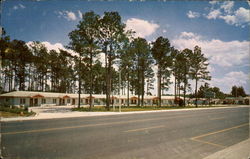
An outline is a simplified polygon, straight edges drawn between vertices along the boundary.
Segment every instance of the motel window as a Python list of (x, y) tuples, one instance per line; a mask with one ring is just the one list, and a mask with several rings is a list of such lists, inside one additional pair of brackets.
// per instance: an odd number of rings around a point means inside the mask
[(83, 99), (82, 100), (81, 98), (80, 103), (83, 103)]
[(94, 99), (94, 103), (98, 103), (99, 102), (98, 99)]
[(89, 100), (87, 99), (85, 99), (85, 103), (88, 104), (89, 102)]
[(56, 102), (56, 99), (53, 99), (53, 104), (57, 103)]
[(124, 102), (123, 98), (121, 101), (122, 105)]
[(45, 104), (46, 103), (46, 99), (42, 99), (42, 104)]
[(67, 103), (70, 103), (70, 99), (67, 99)]
[(25, 99), (23, 98), (20, 99), (20, 104), (25, 104)]

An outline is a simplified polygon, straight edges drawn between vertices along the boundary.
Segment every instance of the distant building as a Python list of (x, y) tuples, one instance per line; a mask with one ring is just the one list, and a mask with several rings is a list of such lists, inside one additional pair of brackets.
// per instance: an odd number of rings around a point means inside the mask
[(223, 104), (240, 104), (238, 105), (244, 104), (249, 105), (249, 102), (250, 96), (244, 97), (240, 97), (242, 96), (238, 97), (227, 97), (221, 101), (223, 101)]
[[(59, 93), (45, 92), (20, 91), (15, 91), (13, 92), (6, 93), (0, 95), (0, 103), (5, 103), (9, 105), (18, 106), (30, 106), (28, 107), (37, 106), (49, 106), (56, 105), (54, 106), (69, 105), (78, 105), (78, 94)], [(94, 94), (93, 93), (92, 99), (93, 105), (96, 106), (102, 106), (106, 105), (106, 95)], [(123, 105), (127, 105), (127, 96), (123, 95), (119, 96), (120, 95), (111, 95), (111, 104), (117, 105), (119, 104)], [(145, 96), (144, 99), (144, 105), (147, 106), (157, 105), (158, 98), (155, 96)], [(174, 105), (174, 96), (163, 96), (161, 97), (163, 106), (167, 106)], [(89, 94), (81, 94), (81, 98), (80, 101), (81, 105), (88, 105), (90, 101), (90, 97)], [(131, 106), (133, 106), (137, 105), (138, 101), (138, 97), (134, 95), (130, 95), (129, 102)]]

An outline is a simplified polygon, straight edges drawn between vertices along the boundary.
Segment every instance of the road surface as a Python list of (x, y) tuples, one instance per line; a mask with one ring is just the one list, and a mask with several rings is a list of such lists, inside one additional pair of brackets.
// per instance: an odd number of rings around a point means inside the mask
[(72, 118), (58, 119), (23, 121), (9, 122), (1, 122), (2, 141), (1, 145), (3, 158), (14, 159), (109, 159), (167, 159), (165, 158), (177, 159), (186, 158), (195, 159), (203, 158), (227, 147), (249, 138), (249, 107), (239, 107), (235, 108), (231, 108), (181, 111), (159, 112), (137, 114)]

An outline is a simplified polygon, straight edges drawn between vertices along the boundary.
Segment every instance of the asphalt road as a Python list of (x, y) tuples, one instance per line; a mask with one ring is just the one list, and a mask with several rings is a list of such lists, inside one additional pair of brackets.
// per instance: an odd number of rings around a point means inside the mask
[(3, 158), (23, 159), (102, 159), (165, 159), (184, 158), (197, 159), (205, 157), (227, 147), (249, 138), (249, 107), (240, 107), (236, 108), (215, 109), (203, 110), (181, 111), (161, 112), (123, 115), (73, 118), (9, 122), (1, 122), (2, 141), (1, 145), (2, 151)]

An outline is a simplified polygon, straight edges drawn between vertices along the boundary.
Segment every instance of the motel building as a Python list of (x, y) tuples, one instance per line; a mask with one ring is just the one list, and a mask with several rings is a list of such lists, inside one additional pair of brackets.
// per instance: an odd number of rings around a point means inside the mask
[[(5, 93), (0, 95), (0, 103), (3, 104), (3, 103), (14, 106), (26, 106), (30, 107), (41, 106), (57, 106), (78, 105), (78, 94), (59, 93), (45, 92), (22, 91), (21, 91), (12, 91), (14, 92)], [(111, 105), (122, 105), (126, 106), (127, 104), (127, 96), (125, 95), (120, 95), (122, 96), (116, 95), (111, 96)], [(106, 95), (94, 94), (92, 96), (92, 102), (94, 106), (105, 106), (106, 104)], [(144, 96), (144, 105), (147, 106), (156, 106), (158, 101), (158, 97), (154, 96)], [(174, 96), (162, 96), (162, 106), (170, 106), (174, 105)], [(89, 105), (90, 99), (90, 98), (89, 94), (81, 94), (81, 97), (80, 102), (82, 106), (85, 106)], [(130, 95), (129, 102), (130, 106), (136, 106), (138, 103), (138, 99), (136, 95)]]

